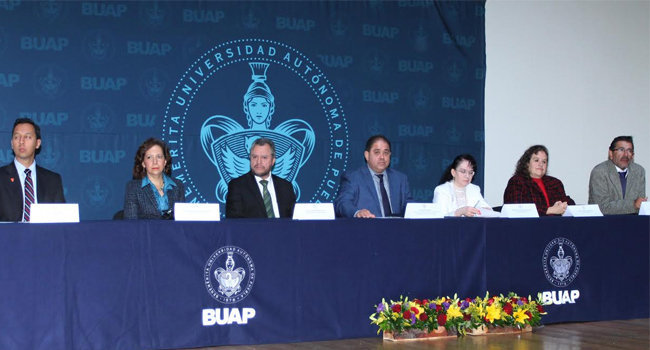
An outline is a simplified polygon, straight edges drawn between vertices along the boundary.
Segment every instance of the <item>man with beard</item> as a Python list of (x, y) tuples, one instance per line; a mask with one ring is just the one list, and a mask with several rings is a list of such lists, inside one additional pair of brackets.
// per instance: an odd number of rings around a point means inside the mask
[(250, 172), (229, 181), (226, 202), (226, 218), (291, 218), (296, 200), (296, 195), (290, 182), (270, 173), (276, 161), (275, 147), (273, 141), (267, 138), (259, 138), (253, 142), (250, 153)]
[(634, 214), (638, 212), (642, 202), (647, 201), (645, 186), (646, 181), (644, 168), (634, 162), (634, 148), (632, 136), (617, 136), (610, 145), (608, 155), (609, 159), (595, 166), (591, 172), (589, 184), (589, 204), (598, 204), (602, 213), (606, 215), (617, 214)]

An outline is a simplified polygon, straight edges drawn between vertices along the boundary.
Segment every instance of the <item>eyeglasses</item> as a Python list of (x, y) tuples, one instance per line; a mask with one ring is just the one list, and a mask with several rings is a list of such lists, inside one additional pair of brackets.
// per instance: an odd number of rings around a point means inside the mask
[(614, 148), (614, 152), (615, 151), (622, 153), (628, 153), (633, 155), (634, 153), (634, 149), (630, 148), (618, 147), (620, 148)]
[(458, 169), (457, 172), (463, 175), (469, 175), (470, 177), (475, 175), (475, 172), (471, 170), (470, 171), (463, 169)]

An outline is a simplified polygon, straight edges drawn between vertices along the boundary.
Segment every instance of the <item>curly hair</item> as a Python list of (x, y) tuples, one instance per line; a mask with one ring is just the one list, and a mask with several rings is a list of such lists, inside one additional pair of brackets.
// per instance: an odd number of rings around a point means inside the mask
[(164, 156), (166, 163), (163, 173), (171, 177), (171, 171), (172, 161), (169, 149), (166, 144), (162, 141), (158, 139), (154, 138), (149, 138), (142, 143), (138, 149), (135, 156), (134, 160), (133, 175), (133, 179), (143, 179), (146, 175), (146, 171), (142, 165), (146, 152), (154, 146), (159, 146), (163, 151)]
[[(545, 152), (547, 159), (549, 155), (548, 150), (545, 146), (541, 145), (534, 145), (529, 147), (519, 159), (517, 163), (515, 171), (515, 175), (518, 175), (526, 177), (530, 177), (530, 173), (528, 167), (530, 161), (533, 155), (541, 151)], [(548, 164), (548, 159), (546, 163)]]
[[(453, 179), (451, 172), (452, 169), (456, 169), (459, 165), (464, 160), (468, 161), (472, 169), (476, 175), (477, 169), (477, 163), (475, 159), (472, 155), (468, 154), (462, 154), (458, 155), (446, 169), (441, 176), (439, 184), (445, 183)], [(473, 182), (473, 177), (472, 180)]]

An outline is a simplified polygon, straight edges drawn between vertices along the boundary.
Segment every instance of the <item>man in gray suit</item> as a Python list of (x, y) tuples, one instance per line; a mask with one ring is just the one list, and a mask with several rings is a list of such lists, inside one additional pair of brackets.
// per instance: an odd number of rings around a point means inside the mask
[(642, 202), (647, 201), (645, 186), (645, 171), (643, 167), (633, 162), (634, 158), (634, 148), (632, 136), (617, 136), (610, 145), (608, 155), (609, 159), (595, 166), (591, 172), (589, 184), (589, 204), (598, 204), (602, 213), (606, 215), (617, 214), (634, 214), (638, 212)]

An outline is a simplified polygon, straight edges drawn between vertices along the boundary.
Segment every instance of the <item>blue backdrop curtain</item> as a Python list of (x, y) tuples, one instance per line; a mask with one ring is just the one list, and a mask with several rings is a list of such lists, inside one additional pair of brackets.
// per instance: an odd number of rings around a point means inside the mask
[(62, 174), (67, 201), (80, 203), (81, 219), (107, 219), (123, 205), (124, 185), (130, 178), (136, 149), (148, 136), (167, 140), (173, 154), (174, 176), (186, 184), (188, 201), (223, 202), (227, 180), (247, 171), (246, 149), (256, 137), (269, 136), (278, 144), (278, 162), (274, 171), (292, 181), (301, 202), (332, 201), (336, 193), (341, 172), (363, 165), (363, 147), (370, 134), (384, 133), (393, 143), (392, 167), (408, 174), (414, 196), (417, 201), (430, 201), (441, 172), (458, 153), (472, 153), (480, 163), (475, 183), (483, 184), (485, 43), (483, 2), (384, 1), (350, 2), (64, 2), (52, 1), (0, 1), (0, 139), (7, 140), (0, 148), (0, 164), (13, 160), (9, 141), (13, 119), (29, 116), (42, 126), (43, 146), (36, 162)]

